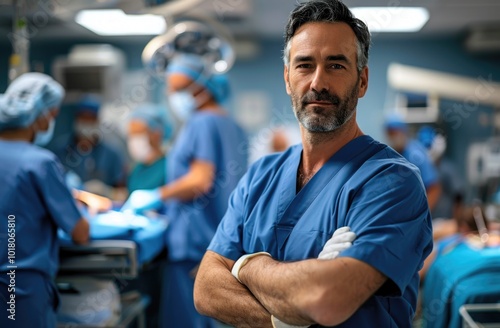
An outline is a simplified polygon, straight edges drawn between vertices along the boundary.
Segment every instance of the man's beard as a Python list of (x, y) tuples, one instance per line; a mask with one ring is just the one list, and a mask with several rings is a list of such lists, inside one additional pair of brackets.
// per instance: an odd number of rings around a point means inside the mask
[[(300, 100), (296, 95), (292, 93), (292, 103), (295, 115), (299, 122), (310, 132), (333, 132), (343, 125), (353, 117), (356, 109), (358, 99), (359, 85), (358, 80), (344, 99), (340, 99), (337, 95), (331, 94), (324, 89), (320, 92), (314, 91), (308, 91)], [(306, 108), (307, 104), (315, 101), (329, 102), (333, 108), (317, 106)]]

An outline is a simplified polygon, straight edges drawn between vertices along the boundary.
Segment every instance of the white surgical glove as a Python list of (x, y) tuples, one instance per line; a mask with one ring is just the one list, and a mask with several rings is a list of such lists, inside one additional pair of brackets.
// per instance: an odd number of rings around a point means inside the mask
[(331, 238), (327, 241), (319, 255), (318, 259), (324, 260), (328, 260), (336, 258), (340, 253), (342, 251), (352, 246), (352, 242), (355, 240), (356, 236), (355, 232), (350, 231), (350, 227), (341, 227), (335, 231)]
[[(350, 231), (350, 227), (341, 227), (335, 231), (331, 238), (326, 242), (323, 248), (318, 257), (318, 259), (324, 260), (328, 260), (336, 258), (340, 253), (342, 251), (352, 246), (352, 242), (356, 239), (356, 235), (354, 232)], [(295, 326), (282, 322), (278, 319), (272, 315), (271, 320), (274, 328), (306, 328), (310, 326)]]
[(292, 325), (282, 322), (278, 319), (272, 315), (271, 314), (271, 319), (273, 327), (276, 328), (306, 328), (310, 326), (298, 326)]

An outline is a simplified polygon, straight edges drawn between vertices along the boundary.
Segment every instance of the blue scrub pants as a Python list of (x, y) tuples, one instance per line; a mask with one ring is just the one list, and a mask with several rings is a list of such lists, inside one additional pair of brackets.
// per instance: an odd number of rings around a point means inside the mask
[[(21, 272), (16, 270), (15, 275), (7, 275), (7, 272), (0, 272), (0, 327), (19, 328), (55, 328), (57, 323), (56, 312), (59, 300), (56, 288), (53, 282), (41, 274), (32, 272)], [(15, 292), (12, 290), (13, 282), (15, 285)], [(16, 319), (14, 320), (10, 319), (9, 316)], [(14, 295), (13, 299), (10, 295)]]
[(166, 265), (164, 272), (163, 282), (162, 299), (160, 310), (160, 327), (165, 328), (212, 328), (216, 327), (215, 323), (216, 321), (208, 317), (200, 315), (196, 310), (194, 306), (194, 300), (193, 296), (194, 286), (194, 279), (190, 272), (200, 263), (192, 261), (172, 262), (168, 261)]

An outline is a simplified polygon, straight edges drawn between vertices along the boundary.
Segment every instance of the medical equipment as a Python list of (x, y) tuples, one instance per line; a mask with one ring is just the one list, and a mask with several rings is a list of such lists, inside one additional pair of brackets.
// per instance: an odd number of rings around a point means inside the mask
[[(144, 312), (149, 303), (149, 297), (135, 292), (120, 295), (120, 291), (128, 284), (128, 280), (138, 278), (143, 265), (152, 261), (160, 254), (165, 247), (164, 234), (168, 225), (164, 217), (152, 218), (113, 211), (109, 211), (93, 217), (89, 219), (91, 240), (87, 245), (74, 245), (67, 234), (59, 230), (60, 254), (60, 264), (57, 280), (58, 286), (61, 291), (61, 301), (67, 304), (62, 307), (59, 318), (59, 326), (63, 327), (69, 324), (75, 327), (96, 327), (101, 326), (126, 327), (136, 319), (139, 323), (139, 327), (144, 327)], [(75, 307), (70, 304), (81, 304)]]
[(110, 101), (114, 100), (120, 96), (123, 77), (126, 64), (125, 55), (122, 51), (108, 44), (89, 44), (87, 45), (77, 45), (72, 48), (68, 56), (58, 58), (54, 61), (53, 68), (54, 78), (63, 85), (70, 98), (79, 96), (83, 93), (92, 93), (101, 95), (104, 101)]
[(483, 143), (475, 143), (470, 145), (467, 157), (468, 163), (468, 177), (470, 184), (479, 185), (486, 183), (491, 179), (500, 178), (500, 138), (492, 138)]
[(490, 304), (466, 304), (460, 307), (459, 311), (461, 316), (463, 320), (462, 328), (487, 328), (485, 327), (494, 328), (500, 328), (500, 303), (494, 303)]
[(170, 61), (176, 54), (183, 53), (198, 55), (202, 57), (206, 64), (205, 66), (214, 74), (222, 74), (227, 72), (232, 66), (235, 60), (235, 54), (230, 37), (227, 33), (220, 28), (196, 21), (181, 21), (173, 26), (164, 34), (154, 38), (147, 44), (142, 53), (142, 60), (144, 64), (151, 72), (163, 76), (165, 69)]

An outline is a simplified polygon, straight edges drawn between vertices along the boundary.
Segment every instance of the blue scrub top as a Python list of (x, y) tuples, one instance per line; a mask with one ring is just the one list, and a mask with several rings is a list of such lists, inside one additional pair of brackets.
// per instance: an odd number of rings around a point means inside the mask
[(437, 170), (433, 164), (428, 154), (427, 150), (421, 143), (416, 140), (410, 140), (403, 151), (402, 156), (407, 159), (410, 163), (414, 164), (420, 171), (421, 177), (424, 184), (425, 188), (427, 188), (438, 182), (439, 178)]
[[(73, 231), (75, 225), (82, 216), (77, 207), (72, 196), (65, 183), (62, 167), (54, 154), (47, 150), (26, 142), (16, 141), (0, 141), (0, 232), (7, 233), (9, 216), (15, 216), (15, 264), (18, 270), (31, 270), (41, 273), (49, 278), (54, 278), (58, 268), (58, 247), (57, 228), (59, 227), (69, 234)], [(8, 238), (0, 238), (0, 272), (8, 271)]]
[(109, 186), (118, 186), (125, 183), (126, 177), (126, 168), (125, 159), (122, 153), (115, 147), (103, 141), (101, 141), (94, 145), (90, 143), (85, 142), (80, 145), (73, 141), (62, 149), (57, 149), (56, 153), (66, 170), (75, 172), (84, 183), (91, 180), (98, 180)]
[(335, 230), (348, 225), (358, 236), (351, 247), (343, 252), (339, 256), (351, 257), (362, 261), (376, 268), (389, 278), (387, 283), (345, 322), (337, 327), (410, 327), (416, 306), (419, 279), (418, 272), (432, 247), (432, 225), (423, 184), (416, 168), (393, 150), (367, 136), (362, 136), (347, 144), (326, 163), (300, 191), (296, 194), (296, 179), (302, 151), (302, 145), (292, 147), (284, 153), (265, 157), (254, 164), (240, 182), (230, 198), (229, 207), (208, 249), (235, 261), (242, 255), (262, 251), (270, 252), (274, 259), (282, 261), (293, 261), (316, 258)]
[(168, 182), (176, 180), (188, 173), (189, 167), (194, 160), (198, 160), (208, 162), (214, 165), (216, 173), (213, 185), (210, 191), (191, 201), (169, 200), (166, 205), (166, 213), (170, 220), (170, 224), (167, 233), (167, 244), (170, 261), (178, 261), (187, 260), (200, 261), (204, 254), (208, 245), (216, 230), (219, 223), (227, 209), (229, 196), (247, 169), (248, 157), (248, 141), (246, 135), (239, 125), (230, 116), (204, 111), (194, 113), (180, 133), (167, 159), (167, 178)]
[(136, 165), (130, 174), (128, 178), (127, 185), (128, 192), (131, 193), (136, 190), (141, 189), (153, 189), (157, 188), (166, 184), (166, 158), (163, 156), (151, 164), (137, 163)]

